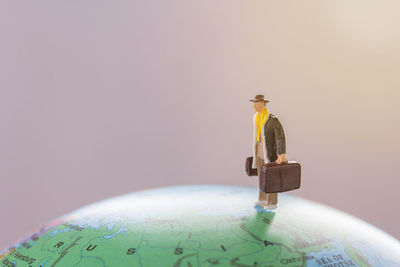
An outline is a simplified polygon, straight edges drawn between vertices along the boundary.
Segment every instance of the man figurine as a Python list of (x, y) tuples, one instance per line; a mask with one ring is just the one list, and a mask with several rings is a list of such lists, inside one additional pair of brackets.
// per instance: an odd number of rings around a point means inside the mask
[[(255, 98), (250, 100), (250, 101), (254, 103), (254, 107), (255, 113), (253, 117), (254, 131), (253, 138), (253, 162), (252, 168), (257, 169), (258, 177), (260, 182), (261, 167), (268, 162), (275, 162), (279, 164), (283, 162), (288, 162), (286, 155), (286, 147), (284, 131), (279, 119), (272, 114), (270, 114), (266, 106), (267, 101), (264, 97), (264, 95), (256, 95)], [(255, 204), (269, 210), (276, 209), (277, 207), (278, 198), (277, 193), (265, 193), (260, 190), (259, 195), (259, 201)]]

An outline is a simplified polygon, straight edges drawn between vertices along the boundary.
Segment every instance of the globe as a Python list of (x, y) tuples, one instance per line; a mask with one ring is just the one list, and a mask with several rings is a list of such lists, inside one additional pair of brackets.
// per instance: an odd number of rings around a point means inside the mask
[(253, 188), (225, 186), (200, 185), (169, 187), (142, 191), (113, 198), (89, 205), (52, 221), (0, 253), (1, 266), (183, 266), (187, 267), (204, 266), (236, 266), (240, 267), (293, 266), (343, 267), (348, 266), (400, 266), (400, 243), (382, 231), (356, 218), (328, 207), (283, 193), (279, 195), (278, 208), (271, 212), (254, 205), (259, 192)]

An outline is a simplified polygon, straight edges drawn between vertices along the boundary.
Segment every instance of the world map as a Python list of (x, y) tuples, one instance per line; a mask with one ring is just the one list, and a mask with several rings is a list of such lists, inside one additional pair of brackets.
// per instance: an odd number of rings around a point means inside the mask
[(400, 266), (400, 242), (375, 227), (349, 215), (319, 204), (283, 193), (279, 195), (278, 209), (272, 212), (254, 205), (259, 193), (253, 188), (209, 185), (197, 185), (160, 188), (133, 193), (95, 203), (53, 220), (26, 237), (0, 252), (0, 261), (3, 266), (170, 266), (178, 267), (215, 266), (259, 267), (280, 266), (344, 267), (349, 266)]

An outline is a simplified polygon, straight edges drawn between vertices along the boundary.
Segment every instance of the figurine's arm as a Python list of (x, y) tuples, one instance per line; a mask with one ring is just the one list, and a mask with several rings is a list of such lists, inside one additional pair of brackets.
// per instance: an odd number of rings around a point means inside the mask
[(276, 123), (274, 129), (276, 146), (278, 157), (277, 161), (275, 161), (279, 164), (283, 162), (287, 162), (288, 160), (286, 156), (286, 144), (284, 131), (282, 125), (279, 120), (280, 119), (276, 119)]

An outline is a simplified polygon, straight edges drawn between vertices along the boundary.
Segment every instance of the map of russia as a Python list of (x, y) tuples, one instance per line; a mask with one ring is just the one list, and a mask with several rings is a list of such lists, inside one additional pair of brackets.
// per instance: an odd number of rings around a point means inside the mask
[[(5, 266), (175, 266), (238, 266), (242, 267), (289, 266), (400, 266), (400, 246), (399, 242), (372, 226), (343, 213), (315, 203), (283, 194), (280, 206), (275, 212), (267, 212), (254, 204), (255, 190), (241, 187), (213, 186), (179, 186), (138, 192), (92, 204), (55, 220), (22, 239), (0, 253), (0, 262)], [(161, 203), (157, 209), (152, 208), (154, 203)]]

